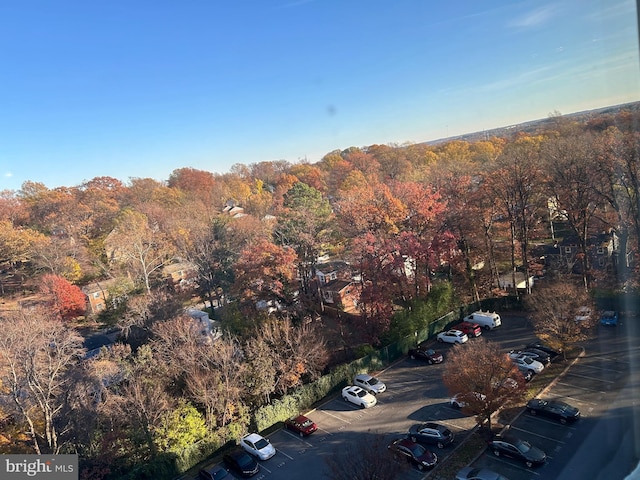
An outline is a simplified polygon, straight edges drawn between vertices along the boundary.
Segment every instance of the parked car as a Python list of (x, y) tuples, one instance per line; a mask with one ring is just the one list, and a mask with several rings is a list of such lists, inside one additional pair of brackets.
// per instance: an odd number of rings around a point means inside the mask
[(500, 315), (494, 312), (485, 312), (480, 310), (473, 313), (465, 317), (464, 317), (463, 321), (480, 324), (479, 325), (486, 330), (493, 329), (501, 325), (501, 319)]
[(248, 453), (264, 461), (269, 459), (276, 454), (275, 448), (267, 439), (256, 433), (252, 433), (246, 435), (240, 439), (240, 446)]
[(560, 423), (565, 424), (569, 422), (573, 422), (580, 418), (580, 410), (562, 401), (556, 400), (530, 399), (526, 407), (530, 415), (541, 415), (558, 420)]
[(484, 394), (477, 392), (471, 392), (466, 394), (462, 393), (458, 393), (451, 397), (449, 401), (451, 407), (459, 409), (465, 408), (469, 405), (467, 400), (470, 398), (474, 398), (480, 401), (484, 401), (486, 397)]
[(369, 408), (375, 406), (377, 402), (376, 397), (369, 393), (361, 387), (357, 386), (348, 386), (342, 389), (342, 398), (346, 401), (350, 402), (363, 408)]
[(588, 326), (591, 319), (591, 309), (587, 306), (583, 306), (578, 309), (578, 311), (575, 317), (575, 321), (580, 324), (585, 324), (585, 326)]
[(535, 348), (539, 350), (543, 351), (550, 355), (552, 361), (559, 357), (561, 354), (561, 352), (552, 348), (546, 344), (539, 340), (537, 340), (525, 346), (528, 348)]
[(489, 443), (489, 447), (493, 452), (495, 456), (505, 455), (523, 461), (527, 467), (531, 467), (535, 465), (543, 464), (546, 460), (547, 456), (541, 449), (533, 446), (528, 442), (512, 435), (508, 434), (504, 435), (496, 435)]
[(303, 415), (298, 415), (298, 416), (288, 419), (284, 422), (286, 428), (291, 431), (298, 433), (301, 437), (309, 435), (318, 430), (317, 424), (307, 417)]
[(388, 448), (396, 458), (404, 458), (408, 462), (415, 466), (421, 471), (429, 468), (433, 468), (437, 463), (438, 458), (436, 454), (428, 450), (420, 444), (413, 442), (407, 438), (394, 440), (388, 447)]
[(466, 321), (456, 324), (452, 328), (456, 330), (459, 330), (468, 335), (468, 337), (479, 337), (482, 333), (482, 329), (479, 324)]
[(550, 363), (550, 357), (545, 353), (541, 351), (538, 353), (530, 349), (526, 349), (524, 350), (511, 350), (509, 355), (518, 355), (527, 356), (541, 363), (545, 366)]
[(423, 444), (434, 444), (439, 448), (443, 448), (454, 441), (454, 435), (447, 427), (433, 422), (428, 422), (426, 423), (414, 424), (409, 428), (408, 437), (412, 442)]
[(527, 347), (520, 351), (526, 354), (534, 354), (536, 355), (531, 357), (535, 359), (546, 365), (545, 366), (551, 363), (551, 355), (545, 351), (532, 347)]
[(514, 363), (520, 367), (526, 367), (534, 373), (541, 373), (544, 369), (544, 365), (538, 361), (534, 360), (530, 357), (523, 355), (514, 352), (512, 355), (510, 352), (509, 356)]
[(378, 379), (368, 374), (359, 374), (355, 376), (353, 381), (354, 385), (358, 386), (371, 393), (375, 395), (386, 391), (386, 385)]
[(224, 455), (223, 461), (227, 467), (244, 477), (249, 477), (258, 473), (259, 467), (257, 460), (246, 452), (240, 448), (237, 448)]
[(217, 465), (205, 468), (204, 468), (199, 471), (199, 480), (221, 480), (224, 478), (228, 478), (228, 470), (221, 465)]
[(606, 326), (617, 326), (618, 324), (618, 313), (615, 311), (610, 311), (603, 311), (600, 317), (600, 324)]
[(500, 474), (491, 470), (483, 468), (476, 468), (468, 466), (458, 471), (456, 475), (455, 480), (508, 480), (507, 478)]
[(442, 332), (437, 334), (437, 341), (442, 342), (456, 344), (460, 344), (464, 343), (468, 341), (468, 336), (464, 333), (458, 330), (450, 330)]
[(425, 361), (430, 364), (442, 363), (444, 358), (442, 353), (438, 352), (431, 348), (427, 348), (422, 346), (419, 346), (414, 349), (410, 349), (408, 354), (411, 359), (420, 359)]
[(534, 372), (527, 367), (522, 365), (516, 364), (526, 383), (527, 382), (531, 381), (531, 380), (535, 374)]

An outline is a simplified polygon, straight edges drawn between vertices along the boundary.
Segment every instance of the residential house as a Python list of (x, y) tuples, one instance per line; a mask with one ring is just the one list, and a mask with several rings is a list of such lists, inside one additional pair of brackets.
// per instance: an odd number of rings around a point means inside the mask
[(87, 305), (87, 312), (90, 314), (97, 314), (106, 309), (108, 299), (112, 296), (113, 292), (121, 292), (124, 294), (134, 288), (132, 283), (129, 279), (123, 278), (112, 278), (93, 282), (82, 287), (82, 291), (86, 295)]
[(178, 262), (170, 264), (164, 266), (162, 270), (163, 277), (167, 279), (175, 289), (177, 291), (183, 291), (191, 289), (195, 287), (198, 273), (197, 266), (190, 262)]

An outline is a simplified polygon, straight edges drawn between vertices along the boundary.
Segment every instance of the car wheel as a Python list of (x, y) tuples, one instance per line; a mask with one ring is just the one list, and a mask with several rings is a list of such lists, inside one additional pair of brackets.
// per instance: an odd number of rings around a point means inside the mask
[(411, 354), (413, 355), (410, 355), (410, 358), (414, 360), (416, 359), (415, 355)]
[(417, 440), (415, 436), (411, 436), (410, 439), (412, 442), (417, 443)]
[(560, 421), (561, 424), (566, 424), (567, 422), (568, 421), (564, 418), (561, 418)]
[(430, 358), (428, 361), (429, 366), (430, 365), (434, 363), (433, 362)]
[(343, 399), (345, 402), (349, 400), (348, 399), (346, 396), (343, 396)]
[(535, 410), (531, 409), (530, 408), (529, 413), (534, 416), (537, 414)]
[(437, 341), (441, 343), (443, 342), (443, 339), (441, 338), (437, 338)]
[(366, 408), (364, 404), (360, 404), (360, 408), (363, 409), (365, 409)]
[(438, 448), (440, 449), (444, 448), (444, 444), (442, 442), (438, 442), (437, 445)]
[(485, 331), (491, 330), (489, 329), (491, 328), (487, 325), (486, 325), (483, 327)]
[(497, 457), (501, 456), (500, 455), (500, 451), (496, 450), (493, 450), (494, 455)]
[(531, 468), (533, 465), (534, 464), (530, 461), (526, 461), (525, 464), (528, 468)]
[(423, 464), (419, 464), (418, 466), (418, 470), (420, 471), (424, 471), (425, 467)]

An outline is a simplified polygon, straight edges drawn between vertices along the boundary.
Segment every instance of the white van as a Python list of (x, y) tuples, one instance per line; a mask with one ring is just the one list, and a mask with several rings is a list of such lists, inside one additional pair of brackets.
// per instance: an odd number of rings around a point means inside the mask
[(464, 321), (478, 324), (486, 330), (493, 329), (501, 325), (501, 319), (499, 314), (492, 312), (477, 311), (465, 317), (464, 316)]

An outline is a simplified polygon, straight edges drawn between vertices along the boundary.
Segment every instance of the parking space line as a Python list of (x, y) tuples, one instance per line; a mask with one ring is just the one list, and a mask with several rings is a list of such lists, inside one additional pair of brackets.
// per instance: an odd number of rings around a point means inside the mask
[(288, 455), (281, 450), (282, 449), (277, 449), (277, 451), (285, 456), (291, 460), (293, 460), (293, 458)]
[(311, 447), (313, 447), (313, 445), (307, 442), (304, 438), (299, 435), (294, 434), (286, 429), (283, 429), (285, 433), (298, 440), (306, 444)]
[(591, 380), (595, 380), (601, 382), (611, 383), (615, 383), (615, 380), (611, 380), (603, 379), (598, 377), (594, 377), (585, 375), (575, 374), (577, 373), (568, 372), (567, 376), (565, 376), (565, 378), (568, 376), (573, 376), (581, 378), (583, 378)]
[(553, 441), (558, 443), (565, 444), (565, 442), (563, 441), (552, 438), (542, 435), (539, 434), (532, 431), (519, 428), (512, 425), (510, 428), (511, 430), (515, 429), (526, 433), (532, 434), (538, 437), (543, 438), (547, 440)]
[(606, 392), (601, 390), (592, 389), (584, 387), (574, 385), (564, 382), (557, 382), (558, 385), (563, 385), (572, 388), (584, 390), (590, 392), (605, 394), (606, 394)]
[[(583, 367), (598, 370), (609, 372), (610, 371), (621, 372), (622, 374), (625, 370), (620, 370), (604, 367), (593, 365), (586, 363), (581, 363), (580, 362), (579, 367)], [(618, 361), (614, 359), (613, 361), (617, 363), (623, 363), (627, 364), (630, 362), (622, 361)]]
[(333, 414), (332, 414), (325, 410), (321, 410), (328, 415), (333, 417), (334, 418), (346, 423), (350, 424), (353, 423), (349, 421)]
[(489, 455), (495, 460), (502, 463), (506, 464), (519, 470), (521, 470), (538, 476), (541, 474), (528, 468), (524, 467), (519, 464), (514, 463), (506, 457), (501, 456), (499, 457), (494, 456), (496, 455), (491, 455), (487, 453), (487, 455)]
[(270, 470), (266, 467), (265, 467), (263, 463), (260, 463), (260, 468), (263, 468), (270, 474), (273, 472)]

